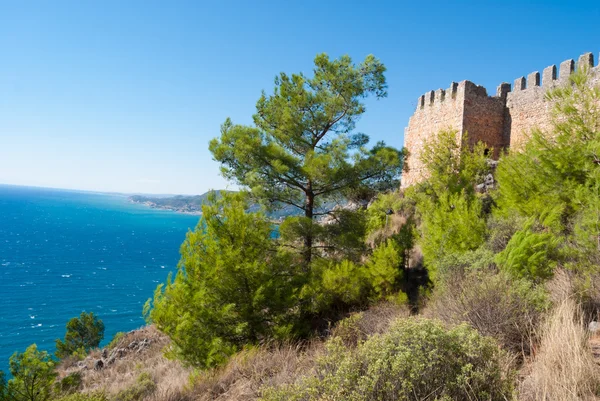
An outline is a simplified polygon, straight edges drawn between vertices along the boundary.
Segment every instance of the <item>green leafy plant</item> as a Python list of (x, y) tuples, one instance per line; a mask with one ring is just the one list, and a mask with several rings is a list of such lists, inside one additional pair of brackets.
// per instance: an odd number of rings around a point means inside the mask
[(530, 223), (521, 230), (514, 234), (504, 250), (495, 257), (496, 263), (502, 268), (519, 277), (523, 277), (538, 281), (549, 278), (551, 276), (556, 265), (557, 253), (557, 248), (560, 240), (549, 232), (537, 232), (533, 230)]
[(425, 399), (448, 400), (505, 400), (511, 396), (513, 385), (512, 374), (503, 371), (501, 364), (502, 353), (492, 339), (481, 336), (473, 329), (463, 324), (448, 330), (437, 321), (410, 318), (397, 321), (385, 334), (373, 336), (353, 349), (346, 347), (340, 337), (335, 337), (328, 343), (326, 355), (319, 360), (315, 375), (305, 377), (292, 385), (267, 389), (263, 393), (263, 400), (292, 400), (296, 401), (321, 400), (360, 401), (381, 400), (421, 400)]

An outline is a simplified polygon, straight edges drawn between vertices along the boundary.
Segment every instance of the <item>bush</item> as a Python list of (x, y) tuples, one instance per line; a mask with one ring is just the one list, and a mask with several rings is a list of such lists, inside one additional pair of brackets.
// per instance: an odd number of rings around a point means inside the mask
[(171, 339), (171, 353), (193, 366), (203, 368), (219, 365), (243, 346), (256, 343), (267, 338), (289, 336), (296, 317), (292, 308), (294, 292), (300, 279), (293, 263), (284, 255), (275, 251), (272, 237), (273, 225), (263, 213), (245, 213), (250, 206), (247, 195), (243, 193), (222, 193), (219, 201), (213, 197), (212, 203), (202, 205), (202, 217), (195, 231), (188, 233), (181, 249), (181, 258), (175, 278), (170, 277), (165, 285), (159, 285), (154, 295), (154, 299), (147, 302), (144, 311), (147, 319), (152, 322)]
[(395, 240), (389, 239), (375, 249), (371, 258), (367, 263), (367, 274), (374, 291), (380, 296), (384, 297), (390, 295), (398, 289), (400, 281), (403, 275), (403, 259), (402, 250)]
[(512, 237), (503, 251), (496, 256), (495, 260), (501, 268), (505, 269), (517, 277), (522, 277), (537, 281), (549, 278), (553, 273), (556, 263), (557, 247), (560, 240), (549, 232), (540, 232), (534, 231), (531, 225), (527, 225), (521, 230), (516, 232)]
[(329, 305), (339, 302), (349, 305), (364, 303), (366, 298), (367, 286), (366, 274), (364, 267), (347, 260), (338, 263), (334, 262), (329, 262), (327, 268), (323, 270), (320, 291), (330, 299)]
[(115, 397), (114, 401), (136, 401), (141, 400), (145, 397), (153, 393), (156, 389), (156, 384), (150, 374), (146, 372), (142, 372), (138, 377), (134, 385), (119, 392)]
[(447, 279), (443, 286), (436, 288), (426, 312), (430, 316), (440, 319), (445, 322), (451, 324), (467, 323), (484, 335), (493, 337), (506, 349), (516, 353), (529, 354), (532, 335), (542, 315), (548, 305), (547, 297), (542, 288), (535, 287), (532, 283), (524, 279), (516, 279), (503, 272), (498, 273), (482, 270), (474, 270)]
[(339, 338), (334, 338), (328, 343), (327, 354), (321, 358), (315, 375), (303, 378), (293, 385), (264, 390), (264, 400), (349, 400), (422, 400), (426, 399), (449, 400), (471, 400), (475, 399), (504, 400), (510, 396), (512, 391), (512, 375), (506, 376), (502, 370), (500, 362), (502, 354), (493, 340), (482, 336), (465, 324), (448, 330), (438, 321), (410, 318), (398, 320), (385, 334), (373, 336), (354, 350), (348, 349)]

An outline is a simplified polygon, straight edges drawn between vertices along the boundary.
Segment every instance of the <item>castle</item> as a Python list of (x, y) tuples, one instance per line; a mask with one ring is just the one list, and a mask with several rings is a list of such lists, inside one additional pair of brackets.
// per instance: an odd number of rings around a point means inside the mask
[(541, 75), (537, 71), (515, 80), (512, 90), (510, 83), (503, 83), (498, 86), (495, 96), (488, 96), (486, 89), (469, 81), (453, 82), (447, 90), (440, 89), (426, 93), (419, 98), (417, 107), (405, 130), (405, 146), (409, 152), (402, 178), (403, 189), (424, 179), (424, 169), (420, 159), (420, 154), (426, 141), (442, 129), (451, 129), (457, 132), (458, 140), (462, 141), (462, 136), (468, 133), (466, 146), (470, 146), (480, 141), (495, 152), (492, 156), (497, 157), (503, 148), (519, 149), (525, 142), (533, 127), (547, 128), (551, 122), (550, 113), (552, 105), (544, 96), (548, 89), (567, 83), (571, 74), (577, 69), (590, 68), (592, 85), (600, 85), (600, 66), (594, 67), (593, 53), (585, 53), (579, 57), (577, 63), (572, 59), (561, 62), (558, 76), (556, 64), (544, 69)]

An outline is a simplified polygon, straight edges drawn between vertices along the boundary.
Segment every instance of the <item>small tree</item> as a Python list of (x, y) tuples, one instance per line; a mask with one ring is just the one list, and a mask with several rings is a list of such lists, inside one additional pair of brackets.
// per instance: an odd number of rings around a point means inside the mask
[(50, 399), (54, 382), (57, 375), (54, 369), (55, 363), (46, 351), (38, 351), (36, 344), (31, 344), (24, 353), (16, 353), (11, 356), (9, 362), (10, 372), (14, 378), (9, 380), (6, 389), (6, 399), (13, 401), (45, 401)]
[(276, 252), (271, 236), (273, 229), (271, 222), (261, 213), (246, 213), (249, 204), (244, 193), (224, 194), (220, 200), (212, 199), (212, 203), (202, 206), (202, 219), (194, 232), (189, 232), (181, 248), (181, 258), (175, 280), (169, 279), (166, 285), (159, 285), (152, 301), (146, 302), (145, 315), (172, 339), (174, 354), (195, 366), (206, 367), (220, 364), (230, 355), (245, 344), (256, 343), (264, 338), (287, 336), (293, 320), (293, 287), (299, 279), (288, 260)]
[(440, 131), (425, 147), (421, 157), (429, 178), (414, 188), (409, 189), (408, 194), (416, 200), (418, 216), (421, 221), (419, 228), (421, 237), (419, 242), (423, 253), (425, 263), (434, 282), (439, 279), (438, 272), (438, 265), (442, 258), (451, 254), (459, 254), (477, 249), (485, 240), (486, 225), (483, 204), (484, 197), (478, 195), (475, 190), (475, 186), (483, 181), (484, 176), (490, 172), (483, 144), (479, 143), (472, 147), (466, 145), (466, 137), (462, 137), (462, 143), (457, 139), (458, 134), (455, 130)]
[(103, 322), (95, 316), (93, 312), (88, 313), (82, 312), (80, 316), (70, 319), (66, 326), (66, 333), (64, 341), (59, 339), (56, 340), (56, 356), (61, 359), (71, 355), (79, 351), (88, 352), (91, 348), (98, 347), (104, 335), (105, 326)]

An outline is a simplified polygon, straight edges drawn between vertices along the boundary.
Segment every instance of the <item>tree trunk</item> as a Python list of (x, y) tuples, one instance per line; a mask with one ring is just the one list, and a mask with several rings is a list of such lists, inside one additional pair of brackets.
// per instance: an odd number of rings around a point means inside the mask
[(311, 225), (308, 229), (304, 234), (304, 239), (303, 260), (304, 266), (307, 271), (312, 259), (312, 251), (313, 241), (312, 224), (314, 208), (314, 193), (312, 189), (312, 183), (313, 182), (309, 181), (305, 193), (306, 194), (305, 201), (305, 217), (309, 219)]

